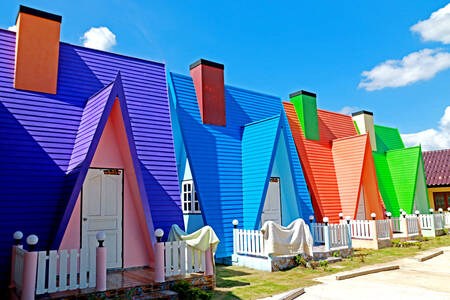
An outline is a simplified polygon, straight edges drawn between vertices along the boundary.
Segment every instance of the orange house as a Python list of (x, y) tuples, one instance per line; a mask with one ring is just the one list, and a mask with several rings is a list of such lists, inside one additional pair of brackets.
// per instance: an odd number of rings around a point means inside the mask
[(385, 214), (385, 208), (379, 191), (370, 142), (368, 134), (358, 135), (351, 116), (318, 109), (316, 103), (316, 95), (305, 91), (301, 91), (290, 95), (290, 103), (284, 101), (284, 107), (306, 179), (317, 221), (321, 222), (324, 217), (328, 217), (331, 222), (338, 222), (340, 212), (345, 217), (349, 216), (353, 219), (370, 219), (373, 212), (377, 219), (383, 219)]

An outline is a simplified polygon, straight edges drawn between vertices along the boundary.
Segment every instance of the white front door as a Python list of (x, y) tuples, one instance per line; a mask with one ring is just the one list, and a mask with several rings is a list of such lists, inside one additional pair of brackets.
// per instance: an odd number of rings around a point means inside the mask
[(83, 185), (82, 194), (82, 248), (90, 248), (89, 253), (96, 253), (92, 251), (97, 247), (96, 234), (101, 231), (105, 232), (106, 238), (104, 245), (107, 247), (107, 268), (122, 268), (122, 223), (123, 177), (123, 171), (115, 169), (89, 169)]
[(280, 182), (280, 178), (274, 177), (270, 177), (269, 185), (267, 190), (266, 197), (261, 216), (261, 226), (267, 221), (273, 221), (278, 224), (281, 224), (281, 205)]

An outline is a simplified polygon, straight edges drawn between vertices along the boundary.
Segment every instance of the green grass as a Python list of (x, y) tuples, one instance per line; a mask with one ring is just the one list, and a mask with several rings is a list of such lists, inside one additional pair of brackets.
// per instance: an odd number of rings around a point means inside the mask
[[(297, 267), (290, 270), (272, 273), (240, 267), (218, 265), (216, 269), (216, 289), (214, 292), (214, 299), (256, 299), (271, 296), (301, 287), (311, 286), (320, 283), (312, 279), (344, 271), (350, 270), (373, 264), (382, 263), (416, 255), (422, 251), (445, 246), (450, 246), (450, 235), (447, 235), (422, 242), (420, 248), (416, 246), (407, 248), (395, 248), (391, 247), (378, 250), (369, 250), (363, 249), (354, 251), (356, 256), (331, 265), (327, 269), (321, 268), (313, 270), (301, 267)], [(358, 255), (363, 253), (364, 263)]]

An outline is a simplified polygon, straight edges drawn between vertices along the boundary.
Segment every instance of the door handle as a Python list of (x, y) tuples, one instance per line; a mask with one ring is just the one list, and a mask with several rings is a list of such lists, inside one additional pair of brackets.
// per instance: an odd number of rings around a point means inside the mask
[(87, 222), (86, 221), (88, 220), (87, 217), (83, 217), (83, 221)]

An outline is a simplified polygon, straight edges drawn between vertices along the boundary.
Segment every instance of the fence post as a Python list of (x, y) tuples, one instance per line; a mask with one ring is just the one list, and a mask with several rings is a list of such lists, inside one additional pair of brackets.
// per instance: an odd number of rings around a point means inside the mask
[(314, 216), (312, 215), (309, 216), (309, 222), (310, 220), (309, 226), (311, 233), (311, 235), (313, 240), (313, 244), (314, 246), (315, 239), (313, 227), (313, 224)]
[(416, 210), (415, 213), (417, 221), (419, 236), (422, 236), (422, 226), (420, 218), (420, 211), (418, 210)]
[(205, 275), (214, 275), (214, 270), (213, 257), (211, 243), (210, 246), (206, 251), (205, 254)]
[(431, 208), (429, 209), (431, 217), (430, 219), (431, 231), (432, 236), (435, 237), (436, 235), (435, 227), (436, 229), (435, 222), (433, 213), (433, 209)]
[(236, 219), (235, 218), (232, 222), (233, 226), (233, 254), (236, 255), (237, 253), (237, 246), (238, 240), (237, 231), (237, 227), (239, 223), (240, 222)]
[(350, 216), (347, 216), (346, 219), (347, 232), (348, 238), (348, 248), (351, 249), (352, 247), (352, 240), (351, 223), (350, 225), (351, 221), (351, 220)]
[(406, 218), (406, 212), (404, 211), (403, 210), (400, 219), (400, 227), (402, 232), (402, 236), (404, 237), (408, 237), (408, 226)]
[(14, 288), (15, 286), (14, 278), (15, 270), (15, 261), (16, 251), (16, 247), (21, 247), (20, 244), (22, 237), (23, 239), (23, 234), (21, 231), (17, 231), (13, 234), (14, 244), (12, 247), (11, 264), (10, 279), (10, 283), (9, 288)]
[(36, 282), (37, 264), (38, 252), (34, 251), (36, 245), (38, 241), (38, 237), (35, 235), (31, 235), (27, 237), (26, 241), (29, 247), (29, 251), (26, 251), (24, 255), (23, 275), (22, 284), (22, 290), (20, 300), (35, 300)]
[(330, 251), (330, 230), (328, 222), (329, 222), (329, 218), (328, 217), (324, 217), (323, 219), (324, 225), (323, 230), (323, 234), (325, 246), (325, 251)]
[(106, 236), (104, 232), (98, 232), (96, 236), (99, 245), (96, 249), (96, 291), (106, 291), (106, 285), (107, 265), (107, 249), (103, 244), (105, 240)]
[(155, 271), (154, 278), (155, 282), (159, 282), (160, 283), (165, 281), (165, 275), (164, 260), (165, 254), (164, 243), (162, 242), (162, 238), (165, 232), (161, 229), (156, 229), (155, 231), (155, 235), (157, 239), (157, 243), (155, 243)]
[(386, 212), (386, 216), (388, 217), (390, 230), (390, 240), (394, 239), (393, 238), (393, 224), (392, 224), (393, 222), (391, 218), (392, 217), (392, 213), (390, 212)]

